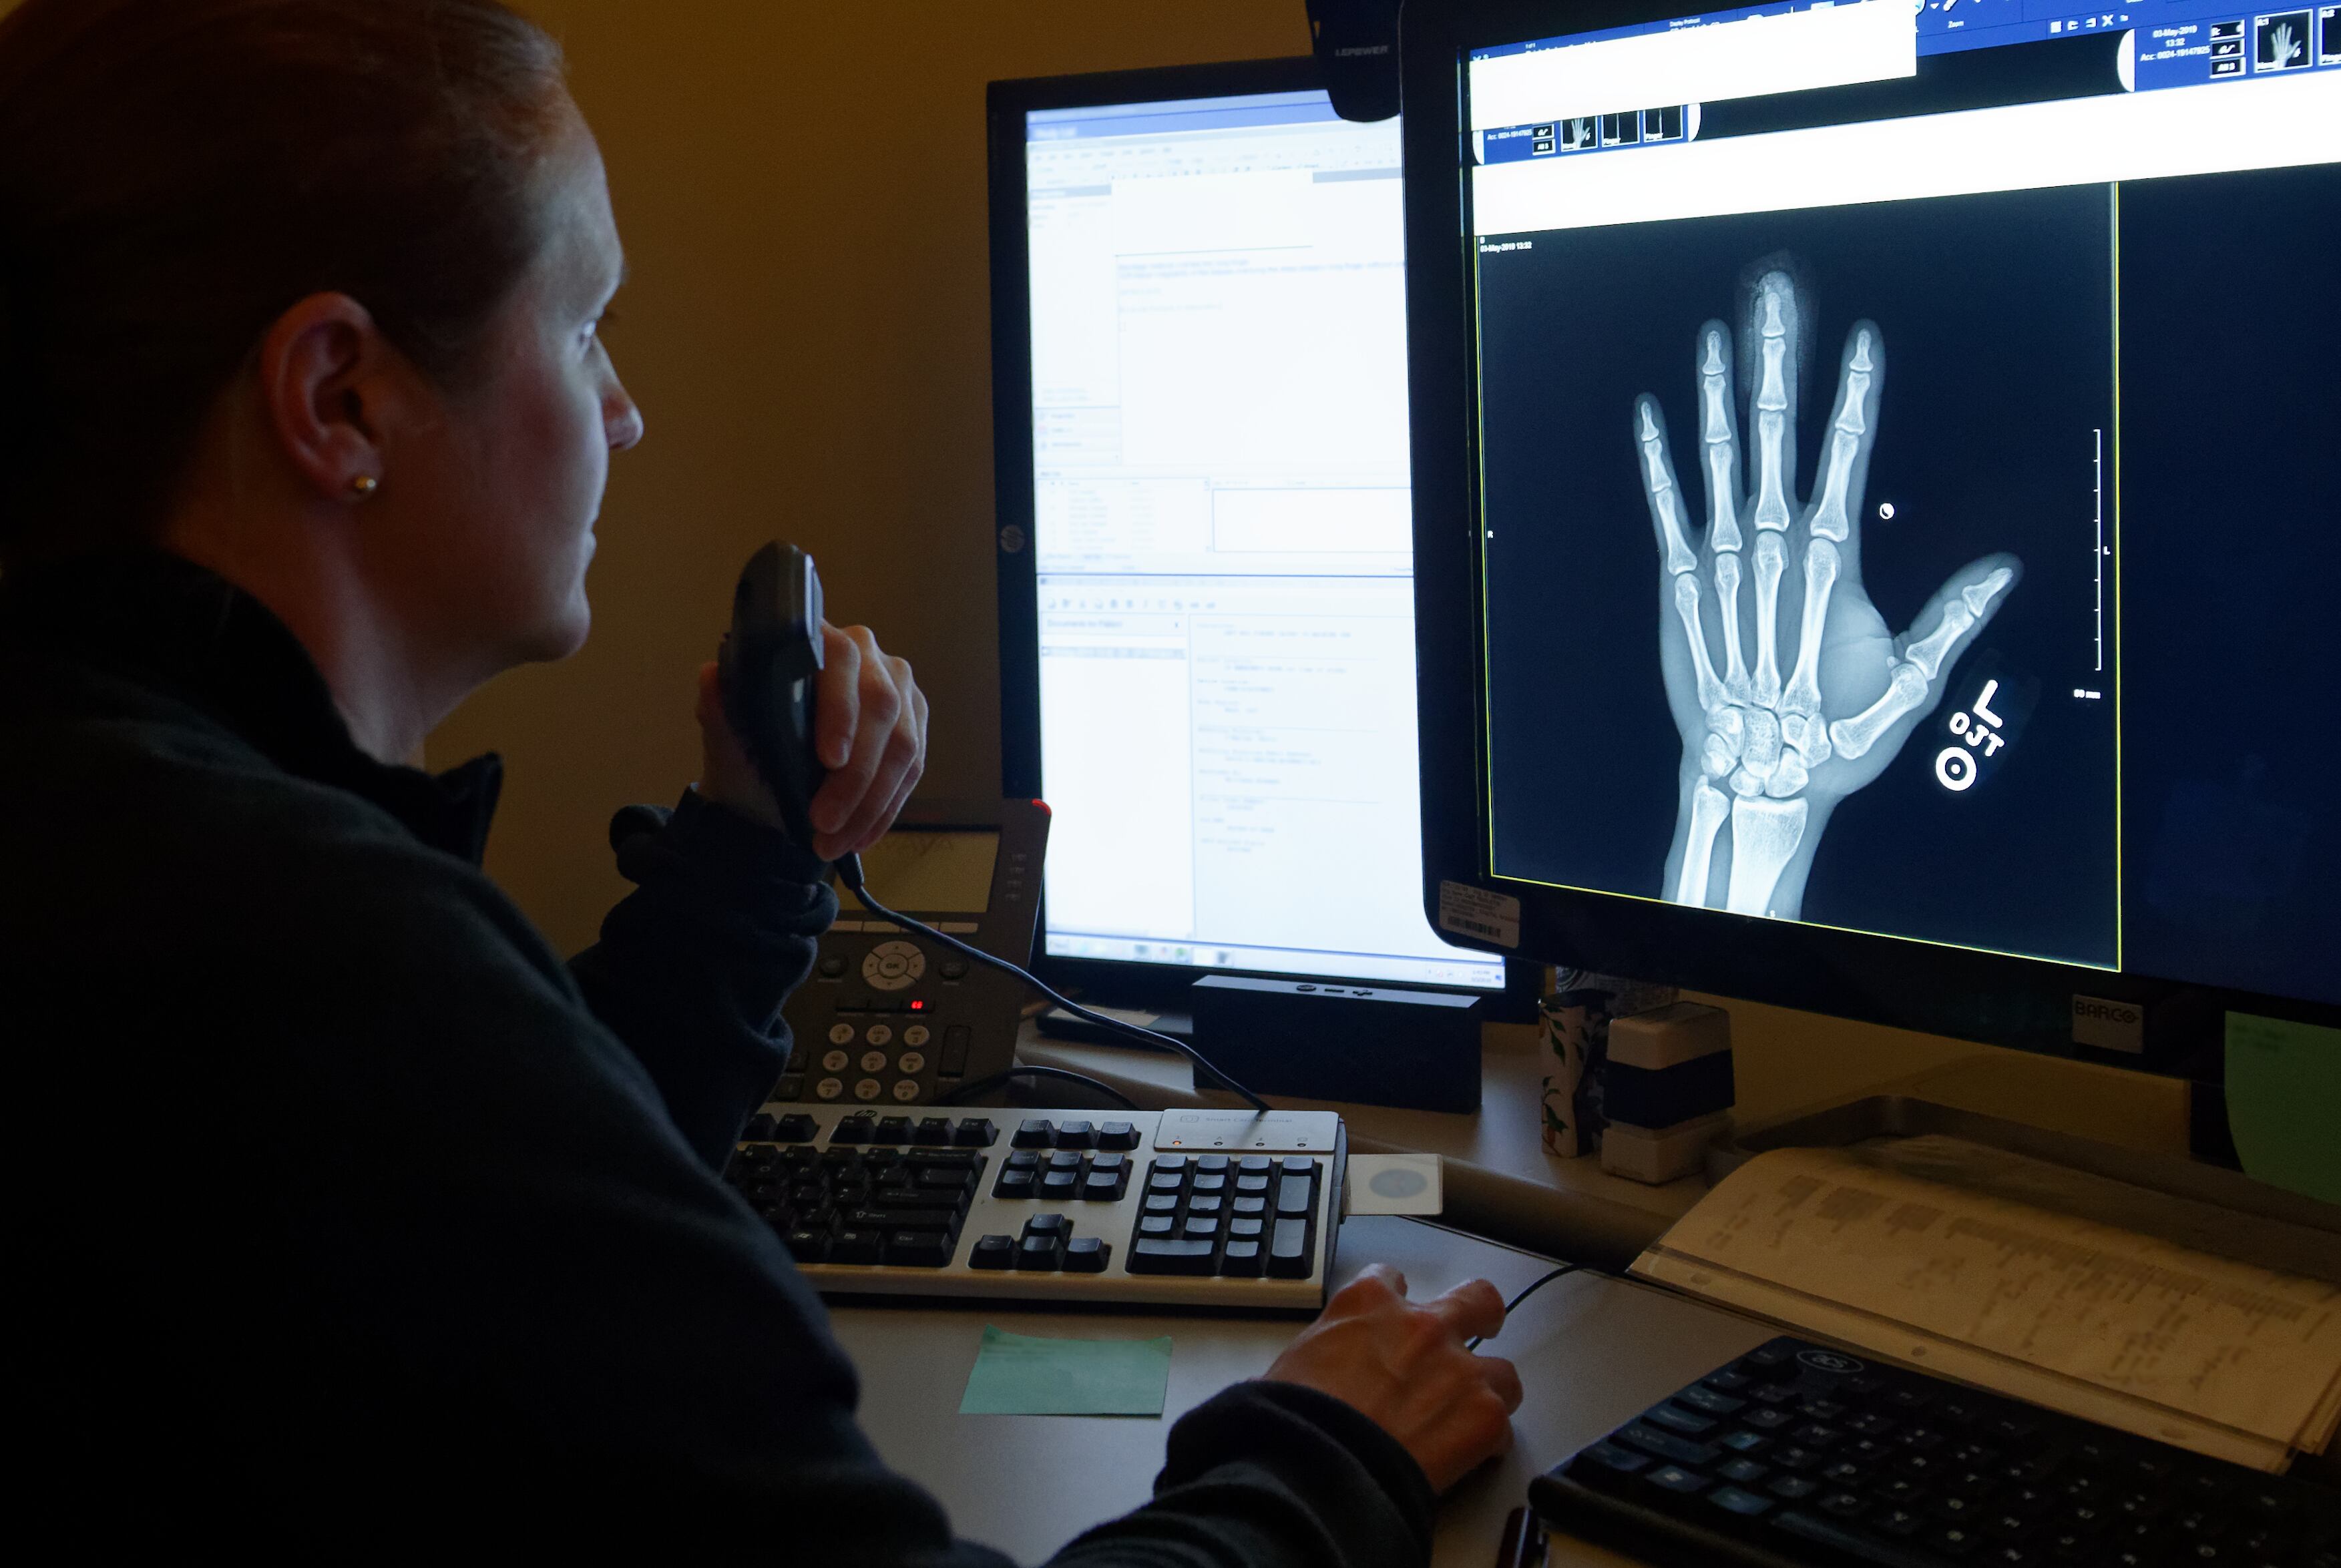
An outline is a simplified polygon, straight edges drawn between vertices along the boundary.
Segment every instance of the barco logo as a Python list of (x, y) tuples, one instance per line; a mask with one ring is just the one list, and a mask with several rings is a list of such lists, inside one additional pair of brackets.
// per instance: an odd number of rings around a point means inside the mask
[(2137, 1004), (2076, 995), (2071, 998), (2072, 1039), (2077, 1044), (2137, 1055), (2144, 1051), (2144, 1011)]

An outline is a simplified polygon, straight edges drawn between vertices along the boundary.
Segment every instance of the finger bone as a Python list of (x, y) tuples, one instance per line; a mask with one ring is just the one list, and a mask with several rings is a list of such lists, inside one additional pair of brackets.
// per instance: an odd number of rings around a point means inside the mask
[(1781, 694), (1782, 708), (1804, 714), (1818, 714), (1821, 696), (1818, 689), (1818, 665), (1831, 593), (1840, 571), (1839, 552), (1828, 540), (1818, 537), (1808, 541), (1805, 561), (1805, 591), (1801, 617), (1801, 639), (1797, 665)]
[(1708, 887), (1711, 872), (1713, 845), (1729, 811), (1729, 799), (1702, 779), (1693, 786), (1690, 825), (1673, 901), (1699, 908), (1706, 906)]
[(1701, 709), (1709, 712), (1727, 704), (1724, 690), (1715, 673), (1704, 637), (1699, 610), (1700, 590), (1695, 575), (1676, 576), (1674, 595), (1677, 610), (1685, 629), (1695, 675), (1697, 697)]
[(1741, 550), (1743, 541), (1737, 517), (1736, 473), (1731, 444), (1733, 440), (1728, 400), (1727, 363), (1722, 350), (1722, 333), (1716, 330), (1707, 334), (1701, 372), (1703, 415), (1702, 427), (1709, 502), (1709, 547), (1718, 554)]
[(1679, 521), (1678, 498), (1664, 452), (1663, 441), (1650, 406), (1646, 402), (1639, 407), (1641, 428), (1639, 443), (1646, 468), (1646, 485), (1664, 538), (1667, 571), (1676, 576), (1694, 571), (1698, 561), (1689, 547)]
[(1712, 568), (1718, 602), (1719, 628), (1727, 656), (1723, 684), (1726, 694), (1734, 703), (1746, 703), (1749, 698), (1749, 677), (1741, 641), (1738, 611), (1738, 592), (1741, 582), (1741, 565), (1737, 554), (1717, 555)]
[(1788, 343), (1783, 305), (1790, 286), (1785, 275), (1775, 272), (1762, 280), (1761, 372), (1756, 401), (1758, 448), (1758, 498), (1752, 521), (1758, 530), (1785, 530), (1790, 523), (1789, 509), (1785, 493), (1784, 448), (1788, 402), (1785, 368)]
[(1779, 585), (1785, 570), (1785, 547), (1778, 533), (1767, 532), (1758, 534), (1755, 547), (1756, 658), (1753, 691), (1756, 700), (1767, 708), (1776, 706), (1781, 694), (1778, 660), (1778, 604)]
[(1996, 569), (1984, 579), (1962, 590), (1962, 599), (1969, 610), (1980, 617), (1993, 599), (2005, 590), (2013, 580), (2013, 571), (2005, 567)]
[(1899, 719), (1924, 703), (1931, 680), (1912, 661), (1898, 662), (1890, 674), (1888, 689), (1868, 708), (1849, 719), (1835, 721), (1828, 726), (1828, 737), (1838, 754), (1851, 759), (1864, 756), (1883, 734)]
[(1801, 842), (1810, 809), (1807, 799), (1741, 799), (1731, 803), (1732, 858), (1725, 904), (1733, 912), (1754, 915), (1777, 914), (1770, 903), (1782, 874)]

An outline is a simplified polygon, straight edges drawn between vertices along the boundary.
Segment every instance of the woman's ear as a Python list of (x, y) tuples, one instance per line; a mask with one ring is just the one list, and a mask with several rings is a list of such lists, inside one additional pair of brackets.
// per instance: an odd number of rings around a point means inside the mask
[(346, 294), (333, 293), (310, 295), (285, 311), (264, 333), (258, 352), (258, 390), (273, 432), (292, 469), (319, 498), (348, 502), (364, 500), (385, 481), (384, 432), (400, 400), (391, 372), (402, 359), (379, 331), (366, 308)]

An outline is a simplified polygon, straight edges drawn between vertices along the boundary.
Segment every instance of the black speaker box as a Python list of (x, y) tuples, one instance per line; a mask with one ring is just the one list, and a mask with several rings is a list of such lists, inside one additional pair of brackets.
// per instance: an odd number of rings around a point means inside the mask
[(1210, 1063), (1259, 1093), (1469, 1114), (1479, 1107), (1480, 1085), (1479, 997), (1472, 995), (1348, 985), (1209, 976), (1190, 987), (1195, 1049)]

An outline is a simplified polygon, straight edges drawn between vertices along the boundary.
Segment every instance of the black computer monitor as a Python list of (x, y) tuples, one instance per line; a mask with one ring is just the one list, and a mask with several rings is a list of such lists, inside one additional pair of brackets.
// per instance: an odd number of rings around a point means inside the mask
[(1399, 124), (1346, 123), (1333, 114), (1311, 60), (1299, 59), (992, 84), (989, 97), (1004, 792), (1047, 799), (1053, 814), (1036, 967), (1096, 999), (1176, 1008), (1197, 977), (1217, 972), (1479, 991), (1524, 1017), (1537, 971), (1443, 941), (1420, 914)]
[(2012, 1046), (2191, 1074), (2230, 1010), (2331, 1022), (2341, 1001), (2341, 530), (2332, 457), (2341, 428), (2341, 75), (2330, 10), (2167, 0), (2107, 11), (1993, 0), (1772, 5), (1684, 15), (1680, 0), (1463, 1), (1405, 12), (1410, 311), (1428, 908), (1459, 941), (1705, 989)]

